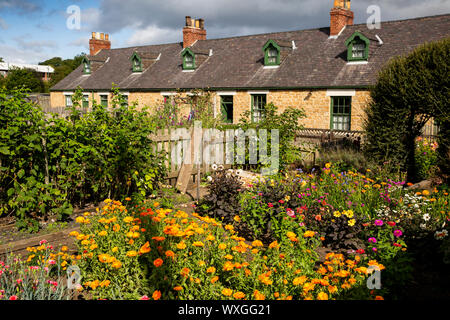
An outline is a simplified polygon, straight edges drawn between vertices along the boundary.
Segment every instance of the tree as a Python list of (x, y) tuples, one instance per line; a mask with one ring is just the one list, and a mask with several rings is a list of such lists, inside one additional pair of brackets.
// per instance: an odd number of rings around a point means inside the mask
[(407, 56), (395, 58), (380, 72), (377, 82), (371, 90), (371, 102), (366, 110), (367, 119), (364, 126), (367, 136), (365, 151), (370, 157), (380, 162), (391, 161), (407, 171), (407, 180), (414, 182), (417, 178), (415, 159), (415, 140), (419, 136), (424, 125), (433, 118), (441, 127), (441, 133), (438, 138), (441, 174), (448, 176), (448, 160), (449, 144), (448, 137), (450, 114), (448, 106), (450, 102), (449, 78), (450, 38), (440, 41), (426, 44), (419, 47)]
[(66, 59), (64, 60), (60, 57), (55, 57), (39, 63), (39, 65), (48, 65), (53, 67), (55, 71), (52, 75), (49, 84), (50, 88), (63, 79), (80, 65), (85, 54), (81, 53), (81, 54), (77, 55), (72, 59)]
[(12, 90), (16, 88), (26, 88), (34, 92), (43, 92), (44, 88), (44, 85), (42, 80), (36, 71), (29, 69), (13, 68), (10, 69), (5, 81), (6, 83), (6, 87), (8, 90)]

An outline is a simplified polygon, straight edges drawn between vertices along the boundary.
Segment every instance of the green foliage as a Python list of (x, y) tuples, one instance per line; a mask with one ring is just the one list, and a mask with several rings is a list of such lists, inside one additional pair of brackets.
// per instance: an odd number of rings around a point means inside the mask
[[(450, 114), (448, 107), (450, 101), (449, 92), (449, 68), (448, 64), (450, 52), (450, 38), (441, 41), (423, 45), (406, 57), (399, 57), (391, 61), (380, 73), (376, 84), (371, 90), (372, 101), (366, 110), (367, 120), (364, 125), (367, 136), (367, 142), (365, 146), (365, 152), (372, 158), (380, 163), (391, 160), (402, 168), (408, 170), (408, 181), (417, 181), (417, 175), (415, 159), (415, 139), (420, 135), (422, 127), (433, 117), (438, 123), (448, 123)], [(448, 144), (441, 153), (442, 157), (448, 159)]]
[(417, 168), (417, 173), (419, 180), (425, 180), (433, 177), (437, 170), (437, 164), (438, 158), (436, 150), (435, 145), (426, 140), (420, 139), (417, 143), (416, 150), (416, 154), (415, 156)]
[[(294, 145), (294, 141), (296, 137), (297, 132), (304, 127), (298, 121), (306, 117), (305, 112), (301, 109), (289, 107), (279, 114), (277, 107), (272, 103), (270, 103), (265, 106), (265, 117), (259, 122), (255, 122), (251, 121), (251, 112), (249, 111), (244, 112), (238, 126), (234, 126), (246, 131), (249, 129), (255, 129), (258, 133), (258, 130), (263, 129), (267, 130), (268, 141), (267, 146), (269, 155), (271, 148), (271, 130), (278, 130), (279, 134), (279, 161), (280, 169), (282, 170), (286, 169), (289, 165), (301, 157), (300, 148)], [(258, 168), (251, 168), (254, 169), (258, 169), (263, 165), (265, 159), (258, 159)], [(247, 158), (250, 152), (245, 152)]]
[(98, 202), (111, 197), (120, 198), (128, 196), (141, 199), (152, 193), (156, 184), (165, 172), (161, 156), (153, 151), (153, 144), (149, 137), (155, 128), (147, 111), (137, 111), (135, 106), (125, 106), (117, 88), (113, 88), (114, 94), (110, 111), (95, 103), (92, 112), (86, 114), (80, 111), (82, 93), (79, 89), (74, 95), (74, 105), (67, 119), (56, 115), (46, 118), (38, 106), (26, 101), (26, 94), (20, 90), (6, 91), (0, 88), (0, 121), (5, 124), (0, 129), (0, 204), (1, 212), (16, 216), (18, 227), (36, 231), (38, 227), (38, 220), (47, 218), (51, 215), (63, 220), (71, 213), (73, 205), (82, 206), (89, 202)]
[(51, 78), (48, 84), (50, 88), (63, 79), (80, 65), (85, 54), (81, 53), (81, 54), (77, 55), (72, 59), (67, 59), (63, 60), (63, 59), (59, 57), (55, 57), (39, 63), (39, 65), (48, 65), (54, 67), (54, 72), (51, 76)]
[(33, 92), (44, 92), (44, 85), (37, 72), (30, 69), (13, 68), (9, 70), (8, 75), (5, 80), (6, 89), (10, 90), (24, 88), (31, 90)]

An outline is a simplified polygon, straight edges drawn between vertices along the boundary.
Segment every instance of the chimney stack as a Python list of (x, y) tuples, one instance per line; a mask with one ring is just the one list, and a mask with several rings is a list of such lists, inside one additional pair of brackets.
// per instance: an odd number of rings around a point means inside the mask
[(111, 43), (109, 39), (109, 35), (107, 34), (96, 32), (92, 32), (92, 36), (90, 40), (89, 39), (90, 56), (94, 56), (103, 49), (107, 50), (111, 49)]
[(331, 9), (330, 14), (331, 18), (330, 23), (330, 36), (337, 36), (342, 30), (345, 26), (349, 25), (349, 26), (353, 25), (354, 14), (351, 10), (351, 0), (334, 0), (334, 7)]
[(206, 40), (206, 31), (204, 28), (204, 20), (202, 19), (193, 19), (189, 16), (186, 16), (186, 24), (184, 28), (183, 29), (183, 48), (189, 47), (190, 46), (198, 40)]

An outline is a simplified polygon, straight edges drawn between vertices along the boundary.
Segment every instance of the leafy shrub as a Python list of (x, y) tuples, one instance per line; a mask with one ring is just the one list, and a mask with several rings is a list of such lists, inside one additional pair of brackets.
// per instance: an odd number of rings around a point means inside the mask
[(241, 209), (239, 201), (239, 195), (242, 191), (243, 184), (238, 175), (237, 175), (231, 170), (220, 169), (211, 174), (212, 179), (208, 187), (208, 194), (199, 202), (198, 211), (200, 213), (205, 214), (220, 220), (227, 224), (232, 224), (235, 216), (239, 213)]
[(418, 180), (425, 180), (433, 177), (437, 171), (438, 157), (436, 150), (437, 146), (437, 143), (430, 143), (427, 139), (423, 139), (419, 137), (417, 140), (416, 151), (416, 155), (415, 157), (416, 161)]
[(25, 91), (15, 90), (8, 92), (0, 88), (0, 121), (4, 124), (0, 128), (0, 213), (16, 216), (17, 227), (33, 231), (39, 230), (39, 221), (53, 216), (62, 221), (72, 213), (74, 205), (81, 206), (87, 203), (98, 202), (108, 197), (123, 198), (130, 195), (139, 200), (151, 193), (159, 180), (163, 177), (165, 170), (162, 155), (153, 151), (153, 144), (149, 137), (155, 128), (147, 111), (137, 111), (135, 106), (126, 106), (117, 88), (114, 88), (111, 110), (94, 103), (92, 113), (81, 113), (82, 91), (78, 90), (74, 95), (68, 118), (63, 118), (57, 115), (47, 118), (39, 107), (27, 101)]

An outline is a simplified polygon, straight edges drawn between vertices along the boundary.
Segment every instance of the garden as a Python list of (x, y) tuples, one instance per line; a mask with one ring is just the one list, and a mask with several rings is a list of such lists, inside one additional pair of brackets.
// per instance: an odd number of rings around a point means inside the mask
[[(265, 119), (254, 124), (245, 113), (238, 125), (223, 125), (213, 117), (208, 93), (200, 93), (191, 101), (172, 100), (159, 108), (156, 114), (126, 103), (118, 88), (113, 88), (114, 98), (110, 109), (94, 102), (92, 111), (83, 110), (81, 89), (76, 92), (68, 117), (44, 114), (38, 106), (27, 101), (24, 90), (0, 91), (0, 221), (14, 221), (16, 229), (42, 237), (37, 245), (27, 247), (22, 255), (0, 252), (0, 300), (369, 300), (446, 299), (450, 297), (448, 271), (450, 260), (450, 223), (448, 172), (448, 114), (432, 113), (440, 124), (441, 133), (436, 140), (421, 138), (418, 130), (412, 136), (407, 123), (388, 133), (381, 125), (379, 115), (387, 104), (378, 101), (382, 91), (398, 86), (395, 81), (387, 81), (392, 87), (383, 82), (372, 90), (374, 103), (368, 108), (367, 140), (362, 150), (322, 150), (318, 161), (312, 164), (302, 161), (301, 147), (295, 144), (296, 132), (302, 128), (297, 120), (305, 116), (301, 109), (287, 109), (281, 114), (273, 104), (266, 105)], [(272, 176), (256, 175), (266, 164), (261, 157), (256, 164), (237, 165), (231, 168), (214, 165), (201, 182), (207, 192), (201, 199), (176, 201), (180, 196), (165, 184), (166, 156), (155, 148), (150, 136), (160, 127), (190, 127), (193, 120), (200, 120), (209, 128), (278, 129), (280, 133), (280, 171)], [(40, 234), (50, 220), (77, 226), (69, 234), (71, 246), (50, 242), (48, 237)], [(191, 104), (191, 114), (183, 119), (178, 113), (185, 103)], [(424, 111), (410, 111), (413, 123)], [(249, 170), (255, 174), (251, 181), (245, 178)], [(395, 128), (390, 118), (386, 125)]]

